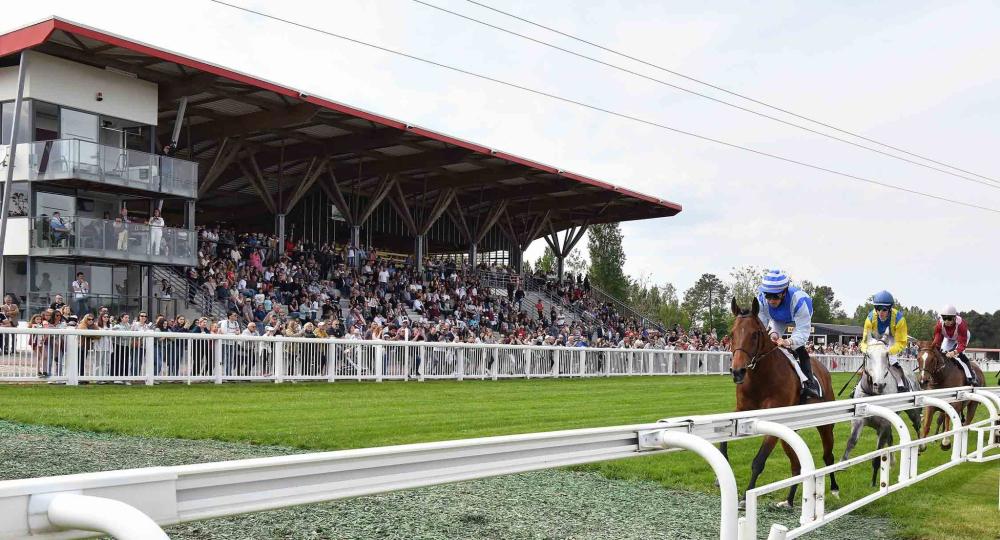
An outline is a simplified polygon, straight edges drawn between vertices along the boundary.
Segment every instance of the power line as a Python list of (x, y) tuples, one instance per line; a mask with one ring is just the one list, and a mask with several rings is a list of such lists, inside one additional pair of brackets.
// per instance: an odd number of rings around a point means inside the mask
[[(954, 166), (835, 126), (794, 112), (702, 80), (687, 75), (599, 44), (499, 9), (475, 0), (465, 0), (470, 3), (599, 49), (725, 93), (789, 115), (892, 150), (987, 180), (995, 184), (1000, 184), (999, 180)], [(615, 65), (520, 34), (419, 0), (412, 1), (518, 36), (549, 47), (651, 80), (656, 82), (773, 120), (827, 137), (935, 170), (969, 180), (966, 176), (956, 174), (890, 154), (797, 124), (792, 123), (669, 83), (652, 78)]]
[(827, 168), (780, 155), (774, 154), (677, 128), (664, 124), (608, 109), (495, 78), (413, 55), (332, 32), (219, 0), (208, 0), (218, 4), (346, 41), (463, 74), (527, 92), (646, 125), (666, 130), (778, 160), (817, 170), (861, 182), (893, 189), (936, 200), (994, 213), (1000, 214), (1000, 210), (963, 201), (952, 199)]

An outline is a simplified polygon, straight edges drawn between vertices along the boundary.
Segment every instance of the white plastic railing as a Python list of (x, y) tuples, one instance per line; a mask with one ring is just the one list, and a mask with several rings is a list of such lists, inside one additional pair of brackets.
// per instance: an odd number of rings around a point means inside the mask
[[(179, 523), (411, 488), (684, 449), (694, 451), (711, 465), (721, 485), (720, 539), (729, 540), (756, 538), (758, 498), (764, 494), (802, 484), (804, 505), (799, 527), (791, 530), (781, 526), (772, 527), (772, 538), (796, 538), (879, 498), (958, 465), (1000, 458), (1000, 454), (987, 454), (1000, 447), (1000, 417), (994, 408), (989, 409), (990, 419), (922, 439), (911, 440), (830, 466), (814, 469), (804, 460), (801, 475), (747, 491), (746, 515), (741, 519), (736, 510), (736, 485), (731, 467), (711, 444), (764, 434), (774, 435), (791, 442), (800, 456), (807, 454), (794, 430), (847, 421), (874, 410), (886, 415), (928, 404), (927, 398), (938, 398), (946, 403), (966, 398), (1000, 405), (1000, 386), (986, 389), (963, 387), (754, 411), (663, 419), (656, 423), (483, 438), (254, 459), (172, 467), (159, 467), (0, 482), (0, 538), (71, 538), (93, 536), (92, 532), (57, 530), (58, 523), (32, 517), (53, 512), (49, 501), (64, 493), (116, 500), (138, 510), (160, 525)], [(880, 488), (831, 512), (825, 512), (825, 476), (870, 461), (874, 458), (882, 460)], [(977, 450), (915, 475), (918, 444), (954, 437), (957, 442), (972, 434), (977, 433)], [(914, 456), (906, 479), (893, 484), (889, 475), (889, 457), (896, 452)], [(142, 536), (120, 536), (125, 540)]]
[[(726, 352), (476, 344), (212, 335), (191, 333), (17, 329), (0, 328), (0, 338), (7, 353), (0, 352), (0, 381), (31, 381), (44, 379), (75, 385), (82, 381), (95, 382), (123, 381), (150, 384), (163, 381), (199, 382), (312, 380), (316, 381), (359, 380), (395, 380), (596, 377), (643, 375), (708, 375), (729, 373), (730, 354)], [(861, 366), (862, 357), (818, 356), (814, 357), (831, 371), (854, 372)]]

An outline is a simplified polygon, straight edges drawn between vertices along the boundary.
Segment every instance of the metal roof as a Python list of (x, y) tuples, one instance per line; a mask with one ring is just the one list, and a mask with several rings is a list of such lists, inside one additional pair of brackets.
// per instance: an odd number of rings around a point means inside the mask
[[(471, 219), (485, 216), (502, 201), (507, 222), (515, 234), (530, 241), (551, 231), (588, 224), (672, 216), (681, 211), (681, 205), (350, 106), (196, 59), (56, 17), (0, 35), (0, 58), (28, 49), (90, 65), (126, 71), (159, 85), (158, 135), (165, 141), (171, 131), (180, 98), (188, 98), (188, 122), (179, 142), (179, 155), (200, 162), (199, 209), (223, 213), (266, 196), (253, 188), (240, 161), (252, 157), (261, 171), (267, 193), (274, 201), (289, 200), (311, 164), (318, 160), (329, 160), (330, 178), (343, 192), (370, 197), (382, 176), (395, 176), (406, 204), (433, 205), (436, 192), (455, 190), (454, 204)], [(238, 143), (240, 151), (231, 162), (220, 159), (220, 149)]]

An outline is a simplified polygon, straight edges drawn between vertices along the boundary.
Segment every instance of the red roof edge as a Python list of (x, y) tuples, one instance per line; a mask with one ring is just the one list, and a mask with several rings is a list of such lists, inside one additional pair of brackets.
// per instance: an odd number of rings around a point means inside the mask
[(428, 138), (467, 149), (472, 151), (562, 176), (575, 181), (609, 190), (637, 199), (670, 209), (673, 216), (683, 210), (681, 205), (577, 174), (565, 171), (518, 156), (498, 151), (461, 139), (415, 126), (327, 99), (318, 97), (202, 61), (181, 55), (57, 18), (52, 18), (33, 25), (21, 28), (0, 36), (0, 57), (44, 43), (55, 29), (60, 30), (179, 64), (294, 98), (328, 109), (371, 121), (389, 127), (409, 131)]

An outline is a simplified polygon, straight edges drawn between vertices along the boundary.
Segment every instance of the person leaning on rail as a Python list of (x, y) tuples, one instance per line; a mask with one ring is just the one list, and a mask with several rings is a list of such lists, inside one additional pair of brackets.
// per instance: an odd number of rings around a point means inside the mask
[[(803, 290), (790, 284), (790, 279), (783, 270), (773, 269), (766, 272), (759, 287), (758, 300), (761, 306), (758, 317), (768, 329), (771, 341), (777, 345), (792, 350), (806, 379), (802, 384), (801, 402), (811, 397), (820, 398), (820, 390), (812, 375), (811, 362), (805, 347), (811, 330), (811, 320), (813, 309), (811, 297)], [(789, 338), (781, 338), (784, 328), (790, 324), (794, 327)]]

